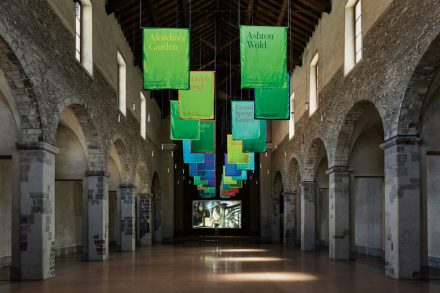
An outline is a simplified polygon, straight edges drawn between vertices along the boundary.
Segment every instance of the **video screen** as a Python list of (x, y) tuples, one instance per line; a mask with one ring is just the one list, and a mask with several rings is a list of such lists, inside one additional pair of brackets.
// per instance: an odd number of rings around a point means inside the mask
[(194, 200), (192, 204), (193, 206), (192, 221), (194, 229), (210, 228), (227, 229), (241, 229), (241, 201), (233, 201), (211, 200)]

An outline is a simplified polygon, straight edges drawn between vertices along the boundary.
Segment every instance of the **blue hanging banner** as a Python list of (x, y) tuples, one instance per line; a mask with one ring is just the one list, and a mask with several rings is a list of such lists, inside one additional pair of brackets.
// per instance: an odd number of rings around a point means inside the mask
[(204, 163), (205, 156), (203, 155), (205, 154), (195, 154), (191, 153), (191, 141), (189, 140), (183, 140), (183, 151), (184, 163)]
[(246, 170), (242, 170), (240, 175), (238, 176), (232, 176), (232, 179), (235, 180), (240, 180), (244, 181), (247, 180), (247, 172)]
[(228, 158), (226, 153), (225, 156), (225, 175), (228, 176), (237, 176), (241, 175), (241, 170), (237, 170), (237, 165), (235, 164), (229, 164), (228, 162)]
[(198, 163), (197, 166), (197, 170), (200, 171), (210, 171), (215, 170), (215, 154), (204, 154), (205, 158), (204, 159), (204, 163)]

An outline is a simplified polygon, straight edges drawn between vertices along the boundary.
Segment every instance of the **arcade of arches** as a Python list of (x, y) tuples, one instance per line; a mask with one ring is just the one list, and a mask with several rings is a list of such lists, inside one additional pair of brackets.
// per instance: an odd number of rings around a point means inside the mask
[[(287, 5), (293, 5), (292, 21), (294, 46), (290, 49), (289, 68), (291, 75), (292, 111), (290, 121), (275, 120), (268, 123), (267, 152), (256, 155), (256, 167), (236, 198), (241, 204), (240, 229), (196, 229), (193, 220), (193, 202), (201, 199), (189, 180), (189, 169), (184, 165), (181, 143), (169, 139), (169, 91), (155, 93), (143, 90), (137, 33), (130, 34), (131, 22), (138, 24), (137, 1), (99, 0), (63, 0), (20, 1), (4, 0), (0, 2), (0, 231), (0, 292), (68, 292), (72, 290), (116, 292), (148, 287), (154, 292), (193, 291), (249, 291), (259, 288), (264, 291), (345, 292), (349, 286), (353, 292), (434, 292), (440, 285), (440, 209), (440, 4), (430, 0), (364, 0), (312, 1), (295, 0), (275, 1), (239, 0), (243, 24), (287, 25)], [(231, 61), (237, 43), (233, 39), (238, 30), (227, 22), (237, 3), (230, 1), (145, 1), (144, 26), (166, 26), (165, 17), (175, 18), (172, 25), (188, 24), (188, 15), (179, 13), (193, 4), (193, 37), (201, 40), (193, 47), (202, 68), (210, 68), (208, 49), (220, 43), (218, 76)], [(216, 97), (224, 106), (218, 105), (218, 116), (227, 119), (228, 90), (217, 89)], [(211, 19), (200, 17), (201, 10), (212, 13), (217, 34), (213, 42), (210, 27), (200, 28)], [(223, 81), (219, 76), (217, 83), (224, 87), (235, 87), (239, 73), (232, 71)], [(228, 124), (219, 122), (216, 146), (221, 151)], [(362, 42), (346, 40), (349, 30), (360, 31)], [(357, 17), (352, 23), (355, 27), (362, 14), (362, 24), (351, 29), (350, 14), (353, 8)], [(311, 109), (312, 86), (316, 92), (316, 110)], [(118, 288), (119, 281), (131, 284)], [(126, 107), (120, 109), (122, 96)], [(22, 281), (39, 280), (35, 284)]]

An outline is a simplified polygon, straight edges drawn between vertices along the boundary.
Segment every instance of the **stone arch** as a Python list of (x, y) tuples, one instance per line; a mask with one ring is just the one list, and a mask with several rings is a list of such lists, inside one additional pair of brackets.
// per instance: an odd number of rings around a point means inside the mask
[(0, 36), (0, 74), (3, 75), (15, 99), (15, 104), (11, 107), (17, 110), (19, 116), (20, 126), (20, 143), (32, 143), (40, 141), (45, 141), (46, 135), (43, 131), (42, 123), (37, 101), (37, 96), (33, 88), (33, 85), (30, 79), (25, 72), (17, 56), (4, 39)]
[(89, 171), (100, 171), (105, 170), (106, 162), (104, 151), (104, 147), (101, 136), (100, 136), (95, 123), (93, 119), (92, 115), (88, 110), (86, 106), (81, 104), (71, 104), (66, 107), (60, 108), (58, 109), (62, 109), (57, 118), (58, 125), (63, 114), (69, 109), (72, 111), (79, 124), (81, 129), (80, 132), (81, 132), (80, 136), (83, 136), (85, 140), (84, 150), (87, 155), (87, 162)]
[(282, 177), (281, 172), (277, 171), (275, 175), (274, 180), (272, 187), (272, 198), (275, 199), (279, 199), (284, 189), (283, 186), (283, 181)]
[[(109, 147), (110, 149), (112, 146), (115, 148), (119, 158), (121, 167), (121, 183), (134, 183), (132, 182), (135, 178), (135, 173), (134, 175), (135, 170), (134, 170), (132, 161), (130, 159), (129, 151), (128, 146), (121, 136), (114, 136)], [(109, 154), (108, 152), (107, 156), (107, 158)]]
[(371, 102), (366, 100), (362, 100), (354, 104), (353, 106), (346, 115), (343, 123), (340, 129), (338, 134), (333, 162), (333, 167), (344, 167), (348, 166), (352, 145), (352, 141), (356, 123), (369, 107), (374, 107), (378, 113), (376, 106)]
[[(435, 82), (435, 78), (440, 65), (440, 35), (437, 35), (436, 37), (427, 48), (414, 71), (409, 81), (406, 89), (399, 109), (397, 125), (397, 135), (417, 135), (420, 133), (421, 123), (420, 121), (424, 104), (429, 93), (433, 91), (432, 87)], [(437, 82), (437, 89), (439, 84)]]
[(151, 183), (151, 194), (155, 197), (160, 197), (161, 195), (161, 189), (160, 180), (159, 176), (157, 172), (154, 172)]
[(329, 158), (326, 145), (322, 139), (318, 137), (318, 138), (313, 139), (309, 147), (304, 163), (303, 168), (303, 172), (302, 177), (303, 181), (314, 181), (316, 172), (319, 164), (322, 159), (326, 157)]
[(301, 183), (302, 174), (302, 170), (301, 170), (299, 161), (296, 156), (292, 156), (290, 160), (288, 161), (287, 172), (287, 178), (286, 190), (290, 192), (296, 192), (299, 184)]

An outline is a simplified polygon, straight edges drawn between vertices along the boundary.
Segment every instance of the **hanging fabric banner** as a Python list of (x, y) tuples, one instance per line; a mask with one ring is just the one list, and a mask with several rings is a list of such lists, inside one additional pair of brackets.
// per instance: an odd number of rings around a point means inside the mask
[(241, 171), (239, 170), (237, 170), (237, 165), (235, 164), (229, 164), (228, 161), (228, 156), (229, 155), (225, 154), (225, 174), (227, 176), (237, 176), (241, 175)]
[(191, 151), (194, 153), (215, 153), (215, 121), (200, 121), (200, 140), (193, 140), (191, 144)]
[(205, 182), (205, 180), (201, 180), (199, 176), (194, 176), (194, 185), (204, 185), (208, 184), (208, 183), (207, 179)]
[(285, 79), (285, 75), (287, 72), (287, 27), (255, 26), (240, 26), (240, 50), (241, 72), (241, 88), (278, 88), (287, 86)]
[(252, 153), (265, 152), (267, 151), (266, 140), (267, 134), (266, 125), (266, 121), (264, 120), (258, 120), (256, 121), (260, 121), (260, 138), (256, 139), (249, 139), (243, 140), (243, 152), (246, 153)]
[(210, 188), (216, 187), (216, 183), (215, 180), (208, 180), (206, 184), (203, 184), (207, 187), (211, 187)]
[(204, 162), (205, 163), (198, 163), (197, 166), (197, 170), (200, 171), (211, 171), (215, 170), (215, 154), (204, 154), (205, 157)]
[(246, 164), (237, 164), (237, 169), (240, 170), (246, 170), (251, 171), (255, 170), (255, 154), (253, 153), (247, 153), (249, 162)]
[(286, 74), (286, 82), (287, 86), (280, 88), (261, 88), (255, 89), (255, 119), (278, 120), (286, 120), (290, 119), (290, 87), (289, 74)]
[(175, 89), (188, 90), (190, 83), (190, 73), (189, 69), (190, 61), (190, 29), (174, 28), (143, 28), (143, 60), (144, 82), (144, 89), (154, 90), (159, 89)]
[(202, 154), (195, 154), (191, 153), (191, 141), (189, 140), (183, 140), (183, 153), (184, 163), (204, 163), (204, 159), (206, 157)]
[(202, 181), (203, 180), (207, 180), (212, 181), (210, 180), (215, 180), (216, 176), (215, 178), (215, 171), (198, 171), (199, 175)]
[(208, 194), (202, 191), (200, 193), (200, 197), (204, 199), (208, 199), (216, 197), (216, 196), (215, 192), (214, 194)]
[(232, 135), (227, 135), (227, 149), (228, 159), (227, 163), (232, 164), (248, 164), (249, 162), (249, 157), (247, 153), (243, 153), (242, 150), (243, 142), (240, 140), (234, 140), (232, 139)]
[(231, 104), (232, 133), (232, 138), (235, 140), (256, 139), (260, 138), (260, 127), (261, 121), (255, 119), (254, 102), (250, 101), (232, 101)]
[(200, 140), (200, 121), (196, 120), (182, 120), (178, 118), (178, 101), (171, 100), (170, 103), (170, 107), (171, 111), (170, 116), (170, 138), (173, 140)]
[(243, 170), (239, 176), (232, 176), (232, 179), (235, 180), (243, 180), (241, 181), (247, 180), (247, 171), (245, 170)]
[(214, 92), (215, 72), (211, 71), (191, 71), (190, 76), (190, 90), (181, 90), (178, 92), (179, 96), (179, 119), (204, 120), (210, 120), (214, 119)]
[(215, 194), (216, 192), (216, 188), (214, 187), (209, 187), (205, 190), (204, 191), (205, 193), (210, 194)]
[(197, 168), (197, 164), (195, 163), (189, 163), (189, 175), (193, 177), (196, 176), (198, 176)]

